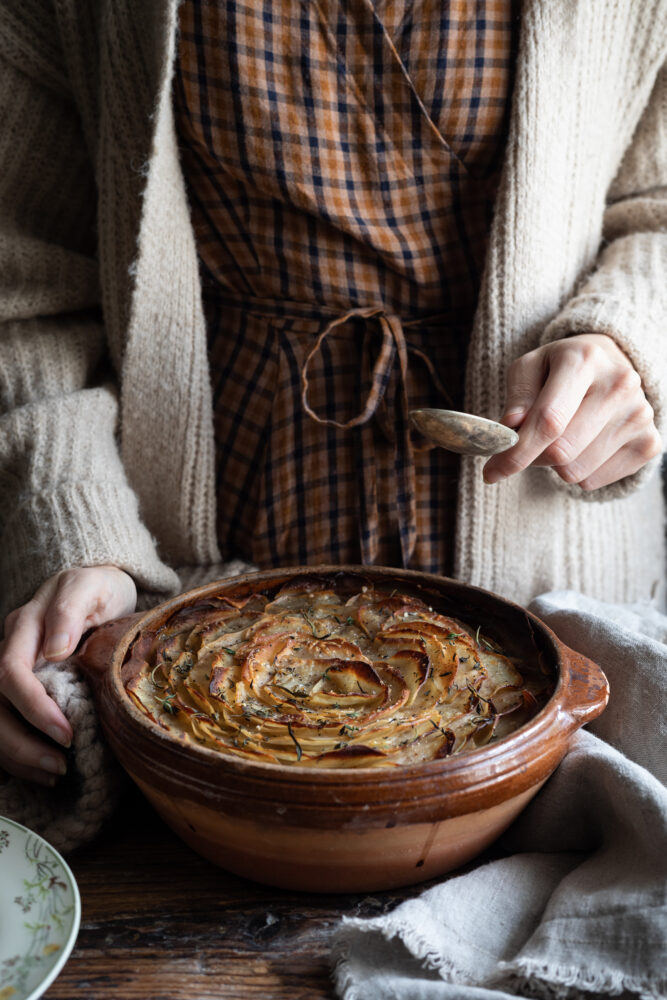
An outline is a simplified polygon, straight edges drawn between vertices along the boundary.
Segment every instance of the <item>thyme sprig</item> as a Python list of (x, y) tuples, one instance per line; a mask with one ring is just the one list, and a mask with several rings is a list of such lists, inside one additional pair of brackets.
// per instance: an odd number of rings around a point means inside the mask
[(485, 646), (489, 650), (493, 652), (500, 652), (500, 647), (493, 643), (487, 638), (483, 636), (480, 636), (480, 630), (481, 626), (478, 626), (476, 631), (475, 638), (476, 643), (478, 647)]
[(331, 632), (323, 633), (325, 634), (318, 635), (316, 631), (315, 625), (310, 616), (308, 610), (303, 610), (301, 613), (304, 619), (305, 619), (311, 630), (312, 634), (316, 639), (321, 640), (327, 638), (331, 635)]
[(160, 690), (164, 690), (167, 688), (167, 684), (161, 684), (156, 680), (155, 675), (156, 671), (161, 668), (162, 664), (158, 662), (151, 672), (151, 680), (154, 686)]
[(162, 700), (161, 705), (162, 710), (167, 712), (173, 715), (177, 714), (178, 710), (177, 706), (176, 706), (171, 703), (176, 696), (176, 692), (171, 693), (166, 695), (164, 699)]
[(492, 706), (492, 702), (488, 699), (482, 696), (472, 685), (469, 681), (468, 681), (466, 686), (473, 696), (479, 700), (488, 704)]

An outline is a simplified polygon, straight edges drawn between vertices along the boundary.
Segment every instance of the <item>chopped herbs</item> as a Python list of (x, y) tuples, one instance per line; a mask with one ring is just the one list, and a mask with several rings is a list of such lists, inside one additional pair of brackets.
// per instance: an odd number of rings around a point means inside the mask
[(190, 655), (183, 658), (182, 662), (177, 662), (174, 667), (175, 671), (180, 675), (184, 677), (188, 675), (194, 665), (194, 656)]
[(316, 639), (321, 640), (328, 638), (332, 634), (329, 632), (319, 635), (317, 634), (314, 623), (311, 618), (308, 611), (304, 610), (301, 613), (304, 618), (309, 626), (311, 630), (312, 634)]
[[(549, 682), (540, 672), (543, 661), (528, 671), (529, 683), (519, 674), (524, 668), (518, 658), (506, 656), (480, 632), (432, 610), (424, 601), (395, 587), (390, 594), (372, 587), (351, 597), (346, 590), (340, 598), (329, 589), (322, 601), (317, 601), (318, 587), (310, 580), (302, 592), (291, 580), (282, 599), (274, 593), (255, 594), (217, 605), (206, 603), (182, 609), (153, 633), (135, 640), (134, 664), (140, 661), (140, 670), (128, 671), (127, 688), (136, 704), (183, 744), (225, 750), (275, 763), (315, 763), (334, 750), (346, 760), (332, 758), (330, 767), (374, 755), (379, 766), (446, 757), (506, 736), (506, 723), (497, 729), (497, 718), (512, 714), (514, 707), (500, 691), (510, 686), (519, 694), (520, 721), (543, 705), (551, 692)], [(160, 713), (179, 717), (167, 725)]]
[(162, 710), (170, 714), (174, 715), (178, 713), (178, 707), (172, 704), (173, 699), (176, 697), (176, 693), (174, 692), (169, 694), (162, 700), (161, 705)]

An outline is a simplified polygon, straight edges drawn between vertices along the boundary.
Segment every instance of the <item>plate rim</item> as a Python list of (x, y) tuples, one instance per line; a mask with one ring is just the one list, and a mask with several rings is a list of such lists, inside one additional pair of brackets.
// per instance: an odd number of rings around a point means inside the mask
[(50, 851), (54, 854), (61, 865), (67, 878), (73, 893), (74, 910), (71, 929), (58, 959), (43, 979), (32, 992), (25, 996), (22, 1000), (37, 1000), (49, 987), (61, 971), (72, 952), (80, 929), (81, 915), (81, 900), (79, 888), (75, 877), (71, 869), (59, 851), (42, 835), (11, 818), (0, 815), (0, 823), (8, 823), (23, 833), (36, 838)]

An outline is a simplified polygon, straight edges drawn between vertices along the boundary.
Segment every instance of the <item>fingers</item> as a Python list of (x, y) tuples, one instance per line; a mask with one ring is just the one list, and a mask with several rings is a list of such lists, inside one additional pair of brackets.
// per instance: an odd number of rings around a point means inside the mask
[[(595, 467), (593, 471), (586, 473), (579, 479), (579, 472), (568, 471), (567, 475), (563, 477), (568, 481), (578, 482), (583, 489), (589, 491), (603, 487), (631, 475), (640, 469), (652, 458), (659, 454), (662, 449), (662, 442), (656, 430), (652, 429), (645, 436), (632, 438), (633, 440), (616, 451), (609, 459), (598, 466), (594, 460), (590, 463)], [(585, 469), (585, 460), (582, 464)]]
[[(0, 655), (0, 691), (6, 700), (32, 725), (62, 745), (69, 746), (72, 738), (71, 727), (61, 710), (47, 694), (43, 686), (33, 672), (40, 648), (43, 628), (43, 605), (34, 598), (10, 618), (7, 628), (7, 637), (2, 645)], [(3, 734), (0, 730), (0, 752), (4, 752)]]
[[(521, 425), (518, 444), (493, 458), (484, 467), (484, 481), (491, 484), (526, 468), (538, 458), (546, 448), (561, 437), (577, 412), (593, 380), (593, 373), (577, 352), (563, 352), (551, 355), (539, 348), (517, 360), (510, 370), (507, 404), (503, 422), (529, 404), (532, 395), (532, 401)], [(544, 382), (536, 392), (540, 379)], [(545, 361), (549, 359), (548, 369)]]
[(25, 727), (5, 704), (0, 704), (0, 767), (13, 775), (45, 785), (54, 785), (58, 776), (66, 772), (66, 763), (64, 757), (54, 749), (28, 732)]
[(552, 466), (566, 482), (579, 484), (585, 489), (596, 489), (633, 474), (660, 452), (662, 444), (653, 420), (653, 411), (644, 395), (640, 378), (629, 360), (607, 335), (584, 334), (571, 337), (526, 354), (514, 363), (509, 372), (507, 402), (503, 422), (517, 427), (521, 407), (530, 406), (520, 422), (518, 444), (490, 460), (483, 469), (486, 483), (495, 483), (531, 465)]
[[(604, 419), (608, 409), (602, 401), (598, 406), (595, 395), (585, 402), (564, 435), (541, 455), (533, 464), (552, 466), (565, 482), (583, 484), (603, 465), (622, 449), (631, 446), (622, 452), (627, 464), (618, 466), (619, 478), (638, 470), (646, 461), (660, 450), (660, 440), (653, 424), (653, 410), (646, 401), (627, 413), (618, 410), (608, 419)], [(634, 461), (632, 450), (636, 451), (639, 464)], [(650, 447), (658, 448), (649, 454)]]
[(599, 387), (594, 386), (585, 397), (579, 409), (561, 436), (541, 453), (533, 464), (540, 466), (554, 466), (566, 481), (579, 482), (586, 474), (599, 466), (624, 444), (652, 424), (653, 410), (645, 399), (637, 406), (630, 400), (625, 403), (613, 395), (608, 395)]

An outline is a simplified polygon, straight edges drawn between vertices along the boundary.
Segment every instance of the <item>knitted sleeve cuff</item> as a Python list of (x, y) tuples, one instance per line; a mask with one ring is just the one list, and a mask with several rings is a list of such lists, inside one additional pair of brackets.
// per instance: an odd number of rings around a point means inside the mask
[(137, 500), (129, 486), (115, 482), (68, 482), (49, 492), (36, 493), (21, 498), (14, 509), (4, 512), (3, 531), (0, 541), (0, 569), (4, 589), (0, 600), (0, 613), (4, 615), (30, 598), (45, 580), (61, 570), (75, 566), (116, 565), (133, 577), (139, 588), (166, 593), (179, 592), (179, 576), (159, 559), (153, 539), (140, 521)]

